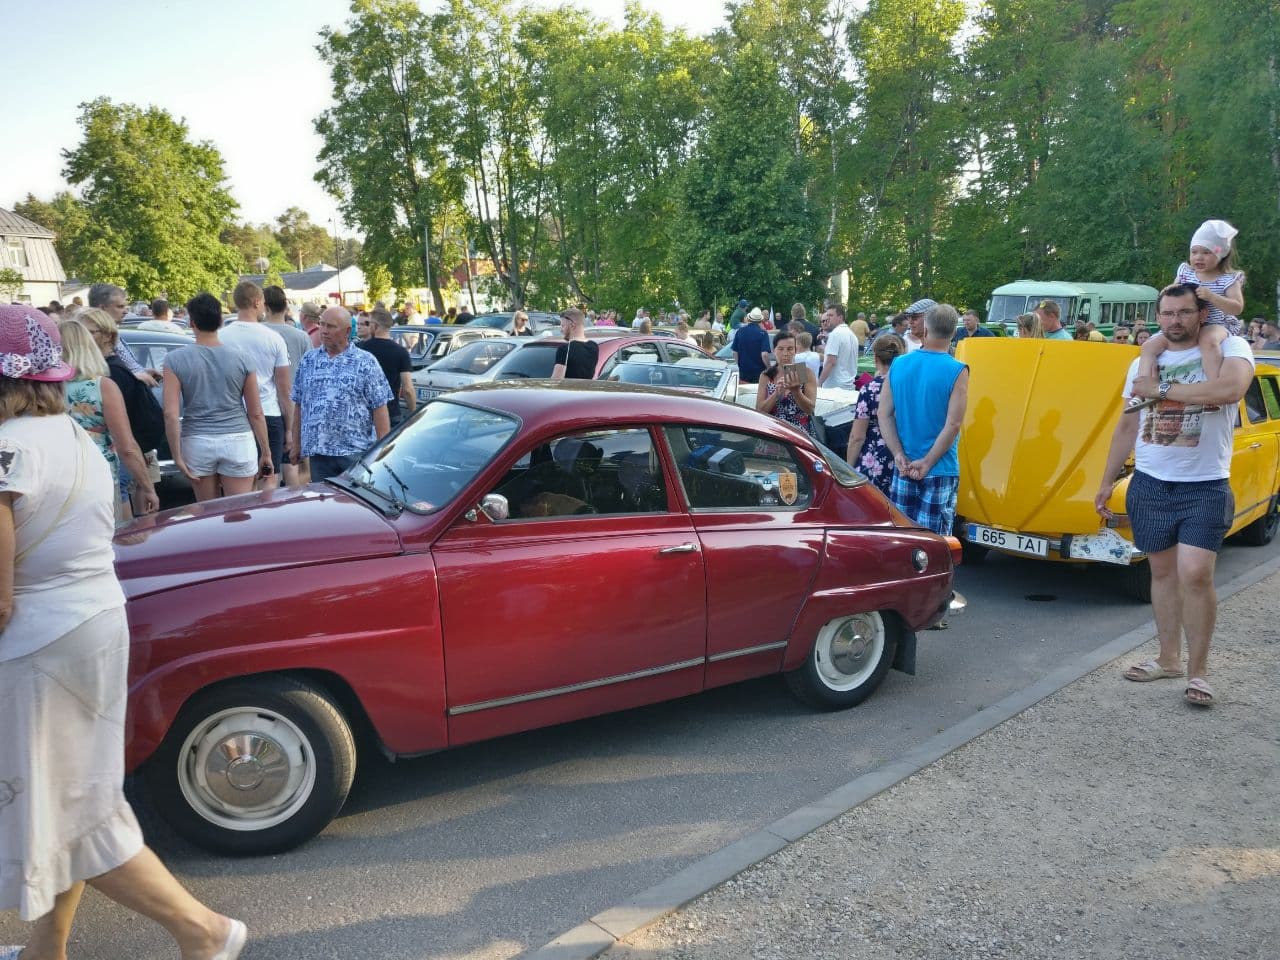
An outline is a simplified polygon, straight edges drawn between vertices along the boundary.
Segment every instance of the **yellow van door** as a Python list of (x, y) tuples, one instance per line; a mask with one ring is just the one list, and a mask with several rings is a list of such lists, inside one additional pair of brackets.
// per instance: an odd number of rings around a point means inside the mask
[[(1277, 469), (1280, 464), (1280, 441), (1276, 440), (1280, 422), (1271, 419), (1268, 406), (1280, 411), (1280, 406), (1273, 392), (1268, 405), (1262, 378), (1255, 377), (1240, 406), (1240, 422), (1235, 431), (1230, 482), (1235, 500), (1235, 519), (1230, 532), (1235, 533), (1265, 512), (1275, 492)], [(1275, 391), (1275, 378), (1265, 378), (1271, 381), (1265, 386), (1268, 391)]]

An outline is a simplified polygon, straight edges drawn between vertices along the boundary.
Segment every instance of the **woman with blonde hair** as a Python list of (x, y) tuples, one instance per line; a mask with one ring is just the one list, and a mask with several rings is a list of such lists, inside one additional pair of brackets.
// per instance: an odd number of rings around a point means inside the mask
[[(120, 489), (120, 465), (121, 459), (141, 490), (142, 513), (149, 513), (159, 508), (158, 496), (149, 475), (144, 457), (134, 438), (121, 392), (109, 376), (107, 362), (86, 327), (78, 320), (64, 320), (57, 326), (62, 342), (62, 359), (75, 370), (75, 376), (66, 386), (68, 413), (92, 439), (110, 466), (116, 489)], [(116, 496), (116, 519), (127, 520), (132, 514), (128, 499)], [(100, 310), (92, 310), (85, 313), (105, 313)]]
[(87, 883), (117, 902), (162, 924), (175, 940), (184, 960), (236, 960), (245, 943), (246, 927), (193, 899), (147, 846), (123, 789), (129, 638), (124, 595), (114, 571), (111, 471), (87, 435), (65, 411), (64, 385), (76, 372), (62, 360), (59, 329), (38, 311), (18, 305), (0, 307), (0, 778), (0, 911), (17, 911), (23, 920), (34, 921), (27, 947), (0, 946), (0, 958), (64, 958), (77, 907)]
[(1039, 314), (1034, 312), (1020, 314), (1016, 319), (1017, 337), (1022, 338), (1031, 338), (1044, 339), (1045, 337)]

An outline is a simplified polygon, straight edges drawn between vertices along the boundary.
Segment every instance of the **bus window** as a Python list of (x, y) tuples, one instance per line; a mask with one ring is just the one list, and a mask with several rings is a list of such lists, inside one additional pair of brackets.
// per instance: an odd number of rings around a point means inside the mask
[(1107, 324), (1111, 322), (1111, 311), (1112, 305), (1108, 302), (1103, 302), (1101, 305), (1101, 316), (1099, 322), (1101, 324)]
[(1127, 325), (1132, 326), (1136, 315), (1136, 303), (1129, 303), (1125, 305), (1125, 317)]
[(997, 295), (992, 297), (988, 315), (988, 322), (1011, 322), (1019, 315), (1025, 312), (1027, 308), (1027, 297), (1023, 295)]

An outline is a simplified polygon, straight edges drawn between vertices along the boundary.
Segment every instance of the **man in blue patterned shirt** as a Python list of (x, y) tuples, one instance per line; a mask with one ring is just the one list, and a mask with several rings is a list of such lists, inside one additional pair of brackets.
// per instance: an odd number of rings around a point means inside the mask
[(386, 378), (374, 357), (349, 341), (350, 313), (341, 307), (329, 307), (320, 317), (321, 346), (308, 351), (300, 361), (290, 394), (295, 406), (292, 449), (295, 456), (310, 457), (311, 481), (318, 482), (343, 473), (378, 438), (384, 436), (390, 429), (386, 405), (393, 399)]

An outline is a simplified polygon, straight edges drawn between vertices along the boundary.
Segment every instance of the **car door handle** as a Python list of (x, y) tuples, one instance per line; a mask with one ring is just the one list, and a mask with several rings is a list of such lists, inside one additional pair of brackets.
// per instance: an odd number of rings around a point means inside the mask
[(694, 543), (685, 543), (680, 545), (661, 548), (658, 552), (660, 555), (681, 554), (697, 552), (698, 548)]
[(1259, 449), (1264, 445), (1260, 442), (1255, 442), (1249, 445), (1249, 449)]

